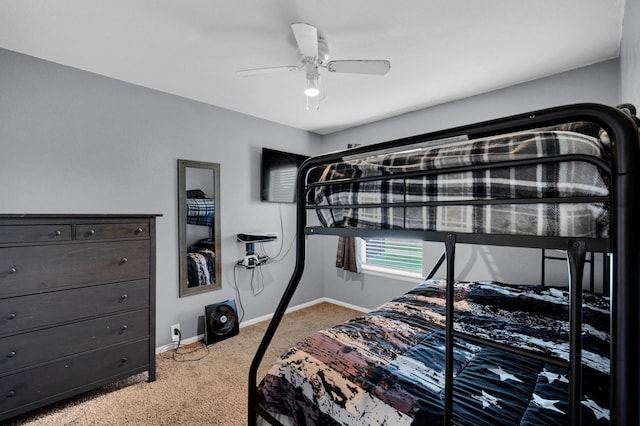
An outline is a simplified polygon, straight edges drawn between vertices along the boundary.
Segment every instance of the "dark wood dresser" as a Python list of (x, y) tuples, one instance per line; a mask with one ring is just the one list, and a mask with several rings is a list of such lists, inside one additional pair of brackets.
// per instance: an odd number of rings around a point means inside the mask
[(138, 373), (148, 371), (148, 381), (155, 380), (155, 216), (147, 215), (0, 215), (0, 421), (25, 412)]

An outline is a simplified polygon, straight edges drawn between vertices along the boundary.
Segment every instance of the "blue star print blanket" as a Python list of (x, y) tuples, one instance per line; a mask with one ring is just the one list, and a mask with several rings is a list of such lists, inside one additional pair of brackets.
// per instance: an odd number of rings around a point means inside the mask
[[(291, 348), (269, 371), (259, 386), (260, 405), (286, 424), (359, 425), (442, 425), (444, 413), (444, 280), (435, 279), (424, 282), (405, 294), (358, 318), (306, 337)], [(454, 373), (454, 423), (469, 425), (516, 425), (567, 424), (569, 374), (567, 370), (545, 362), (462, 339), (456, 338)], [(568, 293), (550, 287), (509, 285), (493, 282), (456, 283), (455, 292), (455, 329), (516, 347), (568, 360)], [(583, 299), (583, 370), (582, 424), (609, 424), (609, 359), (609, 298), (585, 292)]]

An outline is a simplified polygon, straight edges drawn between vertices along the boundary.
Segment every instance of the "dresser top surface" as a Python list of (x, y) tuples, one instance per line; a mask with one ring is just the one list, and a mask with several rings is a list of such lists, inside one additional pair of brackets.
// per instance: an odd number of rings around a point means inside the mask
[(59, 218), (73, 219), (78, 218), (78, 219), (97, 218), (142, 218), (161, 217), (163, 214), (86, 214), (57, 214), (53, 213), (39, 214), (4, 214), (0, 213), (0, 219), (36, 219)]

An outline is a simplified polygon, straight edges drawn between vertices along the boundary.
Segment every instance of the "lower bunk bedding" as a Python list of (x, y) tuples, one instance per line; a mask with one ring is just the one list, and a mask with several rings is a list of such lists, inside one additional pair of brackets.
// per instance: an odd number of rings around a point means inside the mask
[[(433, 279), (424, 282), (405, 294), (360, 317), (308, 336), (295, 345), (270, 369), (258, 388), (258, 404), (285, 424), (360, 425), (443, 424), (445, 369), (444, 362), (445, 280)], [(567, 424), (569, 371), (558, 365), (455, 337), (453, 421), (458, 425), (536, 425)], [(562, 360), (569, 360), (568, 293), (559, 289), (539, 286), (508, 285), (495, 282), (459, 282), (455, 288), (455, 329), (525, 350), (544, 353)], [(609, 298), (586, 292), (583, 297), (583, 360), (582, 425), (609, 425)]]
[(205, 239), (187, 248), (187, 287), (189, 288), (215, 284), (215, 266), (216, 258), (214, 248), (214, 243), (209, 239)]

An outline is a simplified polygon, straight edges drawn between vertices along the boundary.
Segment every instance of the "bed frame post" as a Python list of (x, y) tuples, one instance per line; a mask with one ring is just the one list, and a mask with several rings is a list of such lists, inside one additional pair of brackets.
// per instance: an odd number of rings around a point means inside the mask
[(615, 209), (616, 215), (612, 218), (615, 228), (613, 261), (611, 299), (611, 362), (612, 388), (611, 425), (640, 425), (639, 385), (640, 381), (639, 345), (640, 335), (640, 252), (638, 240), (640, 229), (638, 218), (640, 214), (640, 180), (635, 173), (617, 176), (618, 199), (614, 201), (617, 205)]
[(569, 350), (570, 372), (569, 403), (569, 415), (570, 425), (575, 426), (581, 425), (582, 368), (581, 358), (582, 354), (582, 285), (586, 251), (586, 245), (584, 241), (570, 241), (568, 245), (567, 254), (569, 268), (570, 316), (569, 320), (570, 328)]
[[(296, 196), (298, 201), (296, 205), (296, 242), (295, 246), (296, 258), (294, 270), (287, 286), (255, 354), (249, 369), (248, 392), (248, 425), (256, 426), (258, 405), (257, 378), (257, 371), (282, 319), (285, 314), (291, 299), (294, 295), (303, 274), (306, 256), (306, 237), (305, 232), (306, 220), (305, 197), (306, 197), (304, 184), (300, 183), (296, 185)], [(304, 162), (298, 172), (297, 178), (299, 182), (304, 182), (311, 166)], [(272, 424), (278, 424), (276, 420), (267, 413), (261, 411), (260, 415)]]
[(455, 290), (455, 250), (456, 238), (454, 234), (447, 234), (445, 242), (445, 250), (447, 263), (446, 276), (446, 307), (445, 330), (445, 406), (444, 425), (452, 424), (453, 410), (453, 385), (454, 363), (454, 343), (453, 334)]
[[(611, 412), (610, 421), (612, 425), (640, 425), (640, 406), (639, 402), (640, 364), (637, 357), (640, 352), (640, 246), (637, 239), (640, 234), (640, 175), (639, 169), (640, 159), (640, 145), (637, 125), (621, 112), (610, 108), (606, 108), (599, 113), (606, 119), (607, 131), (612, 139), (612, 153), (614, 168), (613, 195), (611, 224), (612, 254), (613, 258), (610, 283), (611, 287), (611, 372)], [(600, 105), (593, 108), (604, 109)]]

